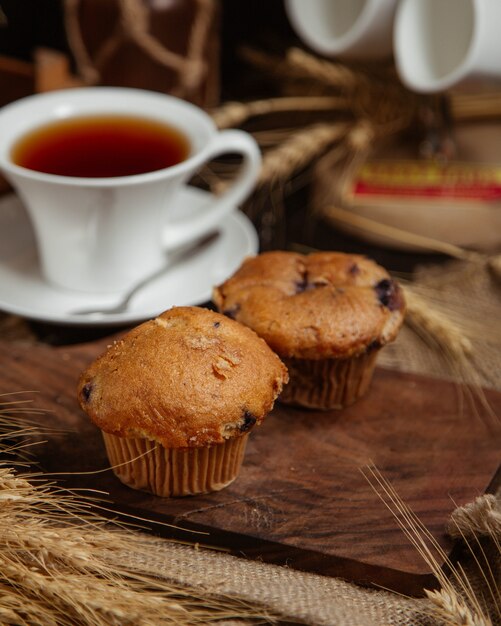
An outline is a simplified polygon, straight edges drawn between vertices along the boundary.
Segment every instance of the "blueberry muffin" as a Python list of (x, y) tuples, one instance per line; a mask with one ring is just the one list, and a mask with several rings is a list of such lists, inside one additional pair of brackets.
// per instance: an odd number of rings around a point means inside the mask
[(167, 311), (156, 318), (136, 327), (115, 343), (82, 374), (78, 386), (78, 397), (81, 407), (101, 430), (113, 470), (120, 480), (131, 487), (166, 497), (203, 493), (221, 489), (233, 481), (240, 470), (248, 434), (268, 414), (288, 377), (286, 368), (275, 353), (253, 331), (218, 313), (197, 307), (178, 307)]
[(385, 269), (363, 256), (333, 252), (320, 252), (308, 255), (278, 251), (265, 253), (247, 259), (232, 277), (214, 289), (213, 299), (219, 311), (253, 329), (283, 360), (289, 371), (290, 381), (280, 396), (281, 402), (317, 409), (340, 408), (351, 404), (366, 392), (370, 384), (378, 351), (395, 338), (403, 321), (405, 307), (402, 290)]

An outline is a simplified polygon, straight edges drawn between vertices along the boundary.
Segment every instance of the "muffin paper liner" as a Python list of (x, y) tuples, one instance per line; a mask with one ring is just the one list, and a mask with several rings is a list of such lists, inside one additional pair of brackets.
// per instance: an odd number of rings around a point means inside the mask
[(367, 392), (371, 382), (377, 357), (378, 350), (374, 350), (356, 357), (345, 359), (335, 359), (313, 360), (286, 358), (282, 358), (289, 371), (290, 379), (279, 398), (280, 402), (287, 404), (300, 406), (313, 409), (332, 409), (345, 407), (353, 403)]
[(181, 449), (168, 449), (157, 443), (143, 438), (126, 438), (102, 432), (109, 460), (114, 473), (123, 483), (132, 488), (145, 491), (164, 497), (193, 495), (221, 490), (235, 480), (242, 464), (249, 433), (209, 447)]

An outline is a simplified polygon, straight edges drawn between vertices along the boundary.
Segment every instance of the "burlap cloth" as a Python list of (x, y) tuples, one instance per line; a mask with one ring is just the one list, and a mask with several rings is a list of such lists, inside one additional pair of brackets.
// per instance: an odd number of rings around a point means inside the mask
[[(372, 625), (377, 626), (391, 625), (430, 624), (426, 617), (427, 601), (406, 598), (383, 591), (363, 589), (338, 579), (303, 573), (282, 567), (242, 559), (228, 555), (168, 543), (152, 539), (156, 549), (141, 564), (141, 568), (162, 575), (189, 586), (201, 587), (208, 593), (241, 598), (251, 603), (265, 606), (284, 621), (314, 624), (358, 626)], [(124, 562), (128, 555), (117, 555)]]
[[(475, 621), (458, 613), (457, 620), (445, 622), (440, 620), (433, 604), (427, 599), (412, 599), (382, 590), (362, 588), (345, 581), (235, 557), (227, 554), (174, 543), (150, 536), (151, 547), (140, 561), (128, 554), (116, 554), (117, 561), (192, 588), (203, 589), (206, 593), (239, 599), (252, 605), (264, 607), (281, 622), (352, 626), (463, 624), (500, 624), (500, 599), (491, 600), (491, 622)], [(501, 389), (501, 381), (498, 376), (500, 361), (501, 333), (499, 314), (501, 307), (501, 292), (486, 267), (463, 262), (453, 262), (444, 266), (424, 268), (416, 272), (415, 283), (421, 286), (432, 304), (448, 314), (473, 342), (475, 350), (471, 357), (472, 363), (470, 384)], [(411, 329), (404, 327), (396, 342), (382, 351), (379, 363), (387, 367), (451, 378), (458, 372), (439, 350), (434, 350)], [(501, 541), (501, 514), (498, 501), (492, 496), (482, 496), (465, 516), (460, 509), (458, 526), (463, 534), (475, 539), (469, 543), (476, 546), (478, 536), (487, 535), (476, 552), (487, 555), (490, 571), (497, 584), (501, 567), (499, 544), (492, 543), (492, 535)], [(479, 567), (469, 550), (465, 550), (461, 562), (477, 595), (490, 605), (484, 573), (487, 565)], [(0, 318), (0, 334), (13, 340), (29, 340), (28, 324), (10, 315)]]

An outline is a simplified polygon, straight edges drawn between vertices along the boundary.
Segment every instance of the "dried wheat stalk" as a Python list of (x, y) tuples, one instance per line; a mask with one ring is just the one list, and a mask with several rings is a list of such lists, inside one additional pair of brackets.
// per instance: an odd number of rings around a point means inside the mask
[(406, 244), (423, 250), (441, 253), (455, 258), (472, 261), (481, 262), (485, 262), (485, 256), (477, 252), (470, 251), (452, 244), (406, 231), (390, 225), (384, 224), (357, 214), (348, 209), (333, 205), (329, 205), (322, 208), (323, 213), (352, 227)]
[(370, 79), (362, 73), (353, 70), (342, 64), (320, 59), (298, 48), (292, 48), (287, 53), (286, 60), (292, 71), (303, 77), (305, 77), (335, 88), (341, 88), (349, 92), (362, 87), (369, 87), (370, 83)]
[[(475, 593), (471, 582), (461, 565), (452, 563), (448, 556), (416, 514), (405, 503), (387, 479), (375, 468), (370, 466), (361, 470), (374, 491), (389, 511), (404, 534), (430, 568), (442, 587), (439, 591), (425, 591), (432, 604), (432, 616), (447, 626), (493, 626), (493, 622), (485, 603), (486, 598)], [(492, 611), (497, 621), (501, 616), (501, 604), (497, 588), (497, 581), (493, 578), (491, 569), (486, 565), (484, 577), (487, 593), (492, 602)], [(446, 575), (440, 563), (445, 563), (450, 573)], [(466, 544), (470, 550), (474, 555), (474, 545)]]
[(272, 75), (279, 77), (281, 81), (306, 82), (309, 87), (319, 87), (321, 92), (327, 88), (349, 92), (355, 89), (360, 89), (361, 85), (369, 85), (371, 80), (369, 75), (350, 68), (342, 64), (320, 59), (298, 48), (292, 48), (288, 50), (285, 56), (276, 56), (244, 46), (239, 51), (240, 56), (249, 63), (261, 70)]
[(436, 252), (454, 258), (484, 265), (485, 264), (494, 278), (501, 283), (501, 254), (494, 254), (489, 256), (484, 253), (466, 249), (456, 245), (425, 236), (403, 230), (399, 228), (373, 220), (355, 213), (349, 209), (329, 204), (322, 207), (321, 212), (327, 216), (354, 228), (386, 238), (429, 252)]
[[(388, 72), (384, 74), (384, 81), (368, 72), (316, 57), (299, 48), (293, 48), (287, 51), (285, 59), (277, 59), (256, 51), (245, 49), (244, 54), (248, 61), (264, 70), (279, 76), (282, 81), (307, 81), (303, 89), (310, 97), (313, 91), (324, 95), (329, 92), (340, 93), (350, 98), (349, 109), (355, 117), (369, 119), (377, 126), (379, 136), (397, 132), (407, 127), (416, 114), (419, 107), (419, 99), (411, 92), (405, 89), (397, 79)], [(294, 93), (298, 92), (297, 84)]]
[(493, 626), (492, 620), (484, 615), (478, 615), (472, 611), (457, 592), (443, 589), (433, 591), (427, 590), (426, 594), (429, 599), (434, 605), (434, 616), (441, 620), (442, 623), (447, 626)]
[[(157, 551), (145, 535), (105, 521), (96, 514), (89, 511), (89, 503), (52, 486), (39, 475), (20, 475), (0, 457), (0, 624), (46, 626), (106, 626), (196, 625), (243, 618), (248, 623), (273, 623), (276, 619), (266, 611), (251, 606), (236, 599), (212, 597), (200, 590), (189, 589), (143, 572), (140, 564), (150, 550)], [(27, 425), (27, 419), (18, 414), (22, 408), (21, 401), (5, 399), (0, 409), (0, 454), (17, 446), (11, 441), (32, 434), (33, 428)], [(124, 560), (135, 564), (128, 567)]]
[[(350, 155), (353, 149), (357, 155), (361, 152), (359, 144), (363, 141), (365, 151), (375, 137), (386, 136), (400, 131), (408, 125), (415, 112), (415, 100), (395, 81), (382, 89), (380, 81), (363, 72), (349, 68), (344, 65), (320, 59), (294, 47), (288, 51), (285, 59), (272, 57), (254, 50), (244, 49), (243, 54), (251, 63), (280, 76), (280, 79), (307, 80), (312, 84), (320, 85), (321, 96), (312, 95), (311, 89), (306, 96), (283, 97), (246, 103), (230, 102), (212, 113), (219, 128), (237, 126), (252, 118), (283, 111), (322, 112), (342, 111), (350, 115), (351, 126), (346, 122), (331, 123), (323, 121), (303, 129), (293, 131), (283, 142), (266, 153), (258, 186), (278, 180), (284, 181), (299, 169), (315, 161), (333, 143), (340, 143), (329, 157), (329, 163), (334, 158), (336, 162)], [(329, 91), (337, 94), (342, 93), (343, 97), (329, 95)]]
[(211, 113), (212, 117), (219, 129), (229, 128), (241, 125), (251, 118), (282, 112), (307, 111), (323, 111), (346, 110), (349, 106), (349, 101), (344, 98), (332, 96), (301, 96), (293, 97), (273, 98), (248, 102), (228, 102)]
[(410, 325), (428, 341), (432, 341), (445, 353), (449, 355), (455, 360), (462, 362), (472, 354), (473, 347), (471, 342), (457, 325), (452, 322), (450, 318), (431, 306), (429, 301), (421, 296), (410, 286), (404, 286), (404, 291), (407, 308), (406, 315), (406, 322)]
[(452, 537), (457, 538), (466, 536), (470, 537), (489, 536), (495, 536), (501, 538), (501, 510), (497, 498), (491, 494), (486, 494), (479, 497), (473, 502), (458, 508), (454, 511), (448, 528), (448, 532)]
[(457, 387), (461, 397), (465, 395), (471, 400), (473, 409), (480, 418), (480, 414), (475, 399), (480, 403), (489, 419), (493, 425), (499, 423), (499, 418), (492, 409), (486, 397), (482, 384), (482, 378), (475, 360), (475, 352), (474, 345), (468, 334), (468, 325), (453, 320), (451, 314), (442, 312), (434, 299), (438, 294), (426, 290), (422, 290), (410, 284), (404, 287), (404, 291), (407, 307), (405, 322), (428, 346), (435, 350), (443, 358), (446, 365), (455, 379), (463, 383), (462, 387)]
[[(293, 176), (295, 172), (309, 165), (314, 158), (323, 152), (331, 145), (342, 140), (348, 131), (349, 125), (345, 123), (337, 123), (335, 124), (316, 124), (291, 133), (288, 138), (278, 145), (270, 148), (264, 153), (260, 174), (256, 183), (258, 189), (266, 185), (271, 185), (282, 183)], [(216, 193), (222, 193), (229, 185), (228, 175), (233, 173), (233, 167), (228, 171), (222, 166), (204, 171), (205, 180), (209, 182), (211, 189)], [(345, 155), (344, 148), (339, 158)]]
[(347, 133), (349, 125), (345, 123), (337, 123), (335, 124), (315, 124), (298, 131), (275, 149), (269, 151), (264, 155), (261, 172), (258, 182), (259, 185), (285, 180), (299, 169), (311, 163), (314, 158), (325, 151), (327, 147), (343, 138)]
[(278, 76), (281, 80), (289, 78), (292, 79), (297, 77), (296, 73), (292, 70), (284, 57), (269, 54), (243, 45), (239, 50), (239, 55), (246, 61), (257, 68), (275, 76)]

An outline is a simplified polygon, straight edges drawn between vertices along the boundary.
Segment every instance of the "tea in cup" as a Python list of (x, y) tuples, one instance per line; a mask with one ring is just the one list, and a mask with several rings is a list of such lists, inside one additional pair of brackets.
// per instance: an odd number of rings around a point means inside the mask
[[(187, 102), (168, 95), (136, 89), (107, 87), (88, 87), (37, 94), (14, 102), (0, 109), (0, 168), (25, 205), (33, 225), (38, 247), (42, 274), (48, 282), (63, 288), (98, 293), (121, 292), (168, 263), (169, 251), (196, 240), (213, 229), (251, 193), (260, 170), (261, 158), (258, 146), (250, 135), (240, 130), (218, 131), (210, 117), (201, 109)], [(219, 197), (208, 195), (206, 206), (181, 216), (176, 210), (177, 198), (186, 183), (204, 164), (224, 153), (241, 154), (243, 159), (239, 172), (229, 188)]]

